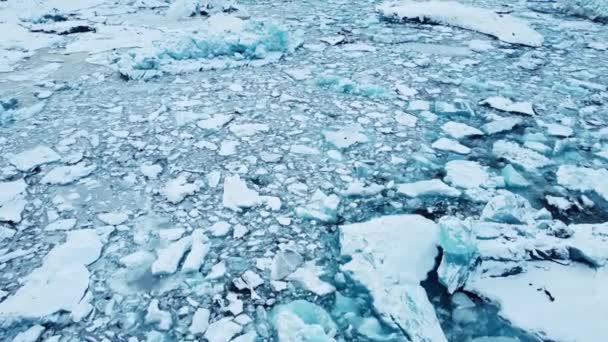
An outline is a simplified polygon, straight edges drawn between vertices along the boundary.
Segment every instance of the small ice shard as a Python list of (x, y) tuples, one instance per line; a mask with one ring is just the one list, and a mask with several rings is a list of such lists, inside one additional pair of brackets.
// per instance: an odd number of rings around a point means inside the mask
[(165, 14), (167, 18), (174, 20), (187, 19), (198, 14), (199, 8), (201, 1), (199, 0), (177, 0), (172, 2), (169, 8)]
[(55, 221), (51, 223), (46, 226), (45, 231), (63, 231), (72, 230), (75, 226), (78, 220), (74, 219), (61, 219)]
[(12, 342), (36, 342), (41, 336), (44, 331), (45, 331), (45, 327), (41, 325), (33, 325), (33, 326), (24, 331), (19, 333), (13, 338)]
[(104, 213), (97, 214), (97, 218), (102, 222), (108, 225), (115, 226), (120, 225), (127, 221), (129, 217), (127, 213), (123, 212), (108, 212)]
[(163, 167), (157, 164), (144, 164), (140, 166), (140, 171), (143, 175), (149, 179), (157, 179), (159, 174), (163, 171)]
[(210, 324), (205, 332), (204, 337), (210, 342), (229, 342), (231, 339), (242, 331), (242, 326), (236, 323), (229, 317), (224, 317)]
[(56, 246), (46, 255), (41, 266), (33, 270), (29, 275), (24, 278), (24, 285), (16, 291), (14, 295), (0, 303), (0, 318), (36, 319), (61, 311), (71, 312), (73, 308), (77, 306), (83, 297), (89, 286), (89, 272), (86, 266), (96, 261), (100, 256), (102, 243), (95, 229), (84, 229), (67, 232), (67, 238), (65, 243)]
[(21, 171), (29, 171), (39, 166), (57, 161), (61, 158), (55, 151), (48, 147), (43, 145), (38, 146), (33, 148), (11, 156), (8, 159), (11, 164)]
[(246, 333), (236, 337), (235, 338), (230, 341), (232, 342), (254, 342), (258, 340), (256, 331), (254, 330), (253, 330)]
[(460, 154), (469, 154), (471, 151), (471, 149), (461, 144), (457, 141), (451, 139), (445, 138), (440, 138), (432, 143), (432, 148), (443, 151), (452, 152)]
[(576, 263), (567, 266), (554, 262), (528, 262), (526, 272), (504, 277), (495, 277), (480, 274), (476, 277), (468, 281), (465, 289), (498, 304), (500, 309), (499, 314), (515, 326), (535, 334), (540, 339), (556, 341), (581, 341), (600, 342), (604, 340), (606, 335), (606, 317), (608, 317), (608, 289), (605, 285), (608, 281), (608, 268), (603, 267), (598, 270)]
[(297, 252), (289, 248), (283, 248), (277, 252), (272, 262), (271, 269), (271, 278), (275, 280), (280, 280), (284, 278), (290, 274), (298, 268), (303, 262), (303, 257)]
[(587, 192), (593, 191), (603, 198), (608, 201), (608, 170), (604, 169), (595, 169), (584, 167), (578, 167), (574, 165), (561, 165), (557, 172), (557, 183), (562, 186), (570, 190), (576, 191)]
[(0, 182), (0, 222), (12, 222), (17, 223), (21, 222), (22, 217), (21, 216), (27, 202), (25, 200), (27, 185), (23, 179), (7, 182)]
[(369, 140), (365, 134), (361, 133), (362, 127), (355, 125), (351, 125), (353, 126), (348, 126), (337, 131), (329, 131), (323, 133), (326, 141), (334, 146), (339, 149), (345, 149), (350, 147), (356, 144), (369, 142)]
[(487, 183), (490, 178), (486, 167), (481, 166), (478, 162), (463, 160), (452, 160), (445, 164), (446, 177), (444, 179), (445, 182), (453, 186), (467, 189), (472, 188), (477, 188)]
[(434, 266), (439, 244), (440, 229), (434, 222), (418, 215), (396, 215), (376, 218), (366, 222), (344, 225), (340, 227), (340, 241), (341, 255), (350, 257), (349, 261), (341, 266), (341, 270), (348, 274), (367, 289), (372, 297), (375, 310), (386, 324), (405, 332), (412, 341), (447, 341), (437, 318), (433, 307), (420, 283), (427, 278), (427, 274)]
[(507, 187), (524, 187), (529, 186), (530, 182), (516, 170), (513, 166), (509, 164), (501, 170), (501, 174), (504, 180)]
[(321, 222), (330, 223), (337, 221), (337, 212), (340, 202), (340, 198), (334, 194), (328, 195), (317, 189), (311, 198), (308, 204), (304, 207), (299, 207), (295, 209), (296, 215), (303, 218), (321, 221)]
[(322, 307), (304, 300), (296, 300), (291, 302), (277, 306), (270, 311), (269, 318), (277, 333), (279, 342), (317, 341), (320, 342), (335, 342), (334, 336), (337, 334), (337, 327), (331, 317)]
[(90, 175), (96, 168), (96, 164), (86, 165), (86, 162), (81, 162), (74, 165), (60, 166), (55, 168), (50, 171), (41, 179), (41, 183), (46, 184), (65, 185), (70, 184), (74, 182)]
[(529, 202), (523, 197), (505, 190), (499, 190), (495, 196), (487, 203), (483, 210), (480, 218), (485, 221), (514, 224), (526, 224), (533, 216), (534, 211)]
[(319, 296), (323, 296), (335, 292), (335, 287), (328, 283), (319, 279), (319, 275), (322, 275), (323, 271), (322, 268), (316, 265), (315, 261), (308, 261), (289, 275), (286, 279), (291, 281), (297, 284), (301, 287)]
[(528, 171), (532, 171), (552, 165), (553, 163), (550, 159), (534, 151), (522, 147), (518, 144), (514, 142), (505, 140), (499, 140), (494, 143), (492, 153), (498, 157), (520, 166)]
[(480, 105), (484, 105), (500, 111), (528, 115), (532, 116), (536, 114), (533, 107), (531, 103), (527, 102), (515, 102), (512, 100), (504, 97), (498, 96), (493, 96), (479, 102)]
[(159, 330), (164, 331), (169, 330), (173, 324), (173, 320), (171, 316), (170, 312), (161, 310), (159, 307), (159, 303), (158, 299), (153, 299), (149, 304), (145, 318), (145, 324), (154, 324)]
[(198, 308), (194, 314), (192, 320), (189, 330), (190, 333), (194, 335), (199, 335), (205, 333), (209, 326), (210, 310), (203, 308)]
[(397, 2), (386, 2), (376, 8), (385, 17), (400, 20), (409, 20), (421, 22), (427, 21), (431, 23), (453, 26), (486, 34), (508, 43), (539, 47), (543, 42), (543, 36), (533, 29), (524, 21), (506, 14), (498, 14), (492, 10), (470, 6), (453, 1), (428, 1), (420, 2), (408, 0)]
[(490, 135), (504, 132), (512, 130), (523, 122), (521, 118), (510, 117), (512, 118), (504, 118), (492, 121), (485, 124), (481, 128), (484, 132)]
[(197, 126), (202, 129), (217, 130), (221, 128), (226, 125), (234, 119), (234, 115), (220, 114), (215, 114), (212, 118), (201, 120), (197, 122)]
[(240, 278), (233, 280), (234, 285), (240, 290), (246, 289), (250, 289), (252, 291), (257, 287), (263, 284), (264, 280), (257, 274), (250, 270), (246, 270)]
[(188, 183), (188, 179), (186, 175), (182, 174), (175, 178), (168, 181), (162, 190), (163, 193), (168, 201), (173, 204), (178, 204), (184, 200), (186, 196), (192, 195), (200, 189), (200, 186), (196, 183)]
[(195, 229), (191, 235), (192, 239), (192, 243), (190, 252), (184, 261), (182, 267), (182, 272), (197, 272), (201, 268), (210, 249), (209, 240), (206, 238), (202, 229)]
[(208, 279), (218, 279), (225, 276), (226, 272), (226, 263), (223, 261), (221, 261), (214, 265), (213, 265), (208, 275), (207, 276)]
[(431, 107), (431, 105), (428, 101), (420, 100), (414, 100), (409, 102), (407, 110), (412, 111), (429, 111)]
[(426, 180), (412, 183), (399, 184), (397, 187), (397, 191), (402, 194), (409, 197), (434, 196), (459, 197), (462, 193), (457, 189), (453, 188), (438, 179), (434, 179), (430, 180)]
[(445, 124), (441, 127), (443, 131), (453, 138), (459, 140), (471, 136), (480, 136), (485, 134), (478, 129), (467, 125), (463, 123), (461, 123), (450, 121)]
[(258, 133), (268, 132), (270, 128), (265, 124), (255, 124), (231, 124), (229, 127), (230, 132), (231, 132), (238, 137), (242, 138), (243, 137), (249, 137), (257, 134)]
[(290, 69), (284, 70), (285, 73), (294, 80), (296, 81), (300, 81), (305, 80), (311, 78), (311, 69), (308, 67), (304, 67), (306, 68)]
[(156, 261), (152, 264), (151, 269), (152, 274), (159, 275), (166, 275), (175, 273), (178, 267), (180, 261), (185, 253), (191, 248), (192, 242), (192, 238), (190, 235), (170, 244), (166, 247), (158, 251)]
[(254, 207), (260, 205), (263, 200), (257, 191), (248, 188), (246, 182), (237, 175), (234, 175), (225, 177), (223, 191), (223, 207), (236, 211), (240, 211), (241, 209)]
[(440, 244), (443, 250), (443, 254), (440, 266), (437, 270), (440, 282), (446, 287), (449, 293), (453, 293), (460, 288), (465, 285), (470, 273), (473, 272), (478, 256), (477, 248), (475, 240), (475, 236), (468, 221), (462, 221), (454, 217), (447, 216), (440, 219), (439, 223), (440, 231)]
[(317, 148), (303, 145), (292, 145), (290, 149), (290, 152), (294, 154), (307, 155), (318, 155), (321, 153), (320, 152)]

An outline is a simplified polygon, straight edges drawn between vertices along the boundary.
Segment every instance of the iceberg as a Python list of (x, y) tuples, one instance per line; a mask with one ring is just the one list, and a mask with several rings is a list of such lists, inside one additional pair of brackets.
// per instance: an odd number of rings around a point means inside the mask
[(356, 281), (366, 287), (373, 299), (373, 305), (383, 321), (390, 326), (406, 332), (413, 341), (439, 342), (447, 340), (441, 328), (433, 307), (420, 283), (427, 278), (427, 273), (434, 267), (440, 239), (440, 229), (434, 222), (418, 215), (396, 215), (376, 218), (366, 222), (350, 224), (340, 226), (340, 246), (342, 255), (350, 257), (349, 261), (341, 266), (341, 270), (352, 277)]
[(476, 244), (476, 237), (471, 226), (469, 221), (462, 221), (454, 217), (443, 217), (438, 222), (440, 229), (440, 245), (443, 250), (443, 255), (438, 271), (439, 281), (445, 286), (450, 294), (452, 294), (463, 286), (464, 286), (470, 274), (474, 271), (479, 255)]
[(508, 43), (523, 45), (534, 47), (540, 47), (543, 43), (543, 36), (532, 28), (524, 21), (506, 14), (498, 14), (492, 10), (465, 5), (454, 1), (426, 1), (422, 2), (409, 0), (395, 3), (390, 2), (379, 5), (377, 9), (383, 16), (390, 19), (418, 21), (453, 26), (486, 34)]

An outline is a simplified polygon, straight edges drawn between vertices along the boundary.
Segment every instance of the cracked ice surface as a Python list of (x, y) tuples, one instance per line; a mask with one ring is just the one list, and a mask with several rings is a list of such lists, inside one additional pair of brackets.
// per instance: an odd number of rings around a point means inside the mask
[(490, 0), (372, 2), (368, 1), (137, 0), (127, 1), (0, 0), (0, 185), (0, 340), (15, 341), (410, 341), (604, 341), (608, 292), (604, 285), (608, 261), (608, 64), (608, 28), (605, 24), (605, 0), (501, 2)]

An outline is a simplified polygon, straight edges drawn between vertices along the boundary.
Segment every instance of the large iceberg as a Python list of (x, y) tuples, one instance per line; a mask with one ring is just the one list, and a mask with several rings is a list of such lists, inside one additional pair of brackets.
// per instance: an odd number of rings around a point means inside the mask
[(395, 3), (387, 3), (380, 5), (377, 9), (384, 17), (392, 19), (427, 22), (458, 27), (487, 34), (508, 43), (539, 47), (543, 42), (543, 36), (533, 29), (525, 22), (510, 15), (498, 14), (492, 10), (465, 5), (454, 1), (427, 1), (421, 2), (408, 0)]

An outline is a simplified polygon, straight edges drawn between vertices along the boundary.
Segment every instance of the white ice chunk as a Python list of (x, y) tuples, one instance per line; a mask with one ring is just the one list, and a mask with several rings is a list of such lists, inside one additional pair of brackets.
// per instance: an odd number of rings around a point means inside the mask
[(499, 140), (494, 143), (492, 152), (498, 157), (503, 158), (512, 163), (520, 166), (528, 171), (532, 171), (552, 165), (553, 163), (550, 159), (534, 151), (522, 147), (518, 144), (514, 142), (505, 140)]
[(405, 195), (409, 197), (432, 196), (436, 196), (457, 197), (461, 195), (461, 192), (457, 189), (451, 187), (446, 184), (438, 179), (433, 179), (431, 180), (427, 180), (410, 183), (400, 184), (396, 187), (398, 192)]
[(192, 240), (192, 244), (190, 252), (186, 258), (182, 266), (182, 272), (194, 272), (198, 271), (203, 264), (206, 256), (210, 250), (210, 246), (207, 238), (206, 238), (202, 229), (196, 229), (191, 233)]
[(140, 172), (146, 177), (150, 179), (156, 179), (163, 169), (162, 166), (155, 164), (144, 164), (140, 166)]
[(169, 330), (173, 322), (170, 312), (161, 310), (159, 307), (159, 303), (158, 299), (153, 299), (149, 304), (145, 318), (145, 324), (155, 324), (159, 330), (163, 330), (164, 331)]
[(210, 310), (203, 308), (198, 308), (194, 314), (192, 320), (189, 330), (190, 333), (196, 335), (205, 333), (205, 332), (209, 326)]
[(17, 223), (21, 222), (21, 216), (26, 204), (25, 200), (27, 185), (23, 179), (7, 182), (0, 182), (0, 221), (4, 221)]
[(529, 202), (523, 197), (505, 190), (499, 190), (495, 196), (487, 203), (483, 210), (480, 218), (485, 221), (514, 224), (524, 224), (532, 220), (534, 212)]
[(45, 230), (48, 231), (61, 231), (72, 230), (75, 226), (78, 220), (74, 219), (61, 219), (56, 221), (55, 221), (46, 226)]
[(199, 7), (200, 0), (175, 0), (170, 6), (166, 13), (166, 16), (171, 19), (174, 20), (186, 19), (195, 15), (196, 15)]
[(12, 342), (36, 342), (40, 337), (45, 330), (45, 327), (44, 327), (40, 325), (34, 325), (28, 329), (18, 334), (13, 338)]
[(102, 222), (108, 225), (117, 226), (115, 225), (120, 225), (127, 221), (129, 217), (127, 213), (123, 212), (108, 212), (106, 213), (101, 213), (97, 215), (97, 218)]
[(463, 160), (452, 160), (445, 164), (446, 176), (444, 179), (447, 183), (460, 188), (477, 188), (487, 183), (489, 179), (489, 175), (487, 172), (487, 168), (482, 166), (478, 162)]
[(535, 113), (534, 109), (531, 103), (527, 102), (515, 102), (512, 100), (504, 97), (498, 96), (494, 96), (484, 99), (478, 104), (485, 105), (500, 111), (515, 113), (533, 116)]
[(229, 342), (231, 339), (242, 331), (242, 326), (236, 323), (229, 317), (226, 317), (214, 322), (209, 325), (204, 336), (209, 342)]
[(237, 175), (233, 175), (225, 177), (223, 191), (223, 206), (232, 210), (238, 211), (244, 208), (249, 208), (257, 206), (264, 201), (257, 191), (248, 188), (246, 182)]
[(490, 135), (499, 133), (509, 131), (519, 125), (523, 122), (521, 118), (510, 117), (512, 118), (504, 118), (492, 121), (485, 124), (481, 127), (483, 131)]
[(170, 244), (166, 247), (158, 251), (156, 260), (151, 267), (151, 272), (156, 275), (172, 274), (176, 271), (180, 261), (184, 254), (191, 248), (192, 242), (192, 236), (188, 236)]
[(169, 180), (164, 187), (162, 191), (165, 196), (170, 203), (177, 204), (183, 201), (186, 197), (195, 193), (200, 189), (200, 185), (196, 183), (188, 183), (187, 176), (182, 174), (176, 178)]
[(604, 266), (608, 263), (608, 222), (601, 224), (575, 224), (568, 227), (570, 229), (574, 232), (574, 235), (567, 241), (569, 248), (575, 249), (580, 255), (581, 258), (593, 265), (597, 267)]
[(328, 313), (321, 307), (315, 304), (302, 300), (296, 300), (286, 304), (280, 305), (272, 309), (269, 316), (272, 323), (277, 333), (279, 342), (299, 342), (304, 341), (333, 342), (337, 341), (333, 338), (337, 332), (337, 327)]
[(329, 131), (324, 133), (325, 140), (331, 144), (340, 149), (345, 149), (356, 144), (361, 143), (365, 143), (369, 141), (365, 134), (361, 133), (362, 127), (355, 125), (351, 125), (353, 126), (348, 126), (337, 131)]
[(340, 238), (341, 254), (352, 258), (340, 268), (367, 288), (373, 299), (373, 305), (385, 323), (403, 330), (415, 341), (447, 341), (440, 326), (433, 307), (420, 283), (427, 278), (427, 274), (434, 266), (439, 244), (439, 228), (434, 222), (417, 215), (398, 215), (378, 218), (365, 222), (340, 226)]
[(284, 278), (298, 268), (303, 262), (303, 257), (297, 252), (289, 248), (285, 248), (278, 251), (272, 261), (271, 268), (271, 278), (275, 280), (279, 280)]
[(595, 192), (606, 200), (608, 201), (608, 170), (604, 169), (595, 169), (583, 167), (579, 167), (572, 165), (561, 165), (557, 172), (557, 183), (570, 190), (585, 192)]
[(199, 128), (211, 130), (217, 130), (221, 128), (227, 124), (234, 119), (234, 115), (220, 114), (216, 114), (211, 118), (198, 121), (197, 125)]
[(458, 140), (466, 137), (473, 136), (479, 136), (484, 134), (483, 132), (476, 128), (467, 125), (463, 123), (461, 123), (450, 121), (445, 124), (440, 128), (445, 132), (453, 138)]
[(470, 6), (453, 1), (427, 1), (421, 2), (409, 1), (389, 2), (379, 5), (376, 9), (386, 17), (402, 20), (412, 20), (453, 26), (486, 34), (508, 43), (525, 45), (535, 47), (541, 46), (544, 38), (524, 21), (507, 14), (498, 14), (492, 10)]
[(457, 141), (451, 139), (445, 138), (440, 138), (434, 142), (431, 147), (438, 150), (452, 152), (460, 154), (469, 154), (471, 151), (471, 149), (461, 144)]
[(597, 271), (580, 264), (565, 266), (551, 262), (530, 262), (525, 273), (503, 277), (480, 276), (468, 282), (466, 289), (498, 303), (500, 307), (499, 314), (516, 326), (539, 335), (543, 339), (559, 341), (576, 341), (603, 342), (606, 337), (606, 320), (608, 316), (608, 289), (605, 285), (608, 281), (608, 268), (602, 268)]
[(66, 242), (53, 248), (44, 259), (41, 266), (25, 277), (23, 286), (13, 295), (0, 304), (0, 318), (13, 318), (32, 319), (41, 318), (59, 311), (70, 311), (79, 304), (89, 286), (89, 272), (86, 266), (97, 260), (101, 254), (102, 243), (95, 229), (85, 229), (68, 232)]
[(81, 162), (74, 165), (60, 166), (55, 168), (50, 171), (41, 179), (41, 183), (46, 184), (62, 185), (66, 185), (88, 176), (96, 169), (96, 164), (86, 165), (86, 162)]
[(28, 171), (42, 165), (54, 162), (59, 160), (60, 156), (53, 150), (46, 146), (40, 145), (33, 148), (11, 156), (8, 159), (11, 164), (15, 166), (18, 170), (23, 171)]
[(323, 274), (323, 270), (320, 266), (316, 265), (315, 261), (308, 261), (288, 276), (287, 279), (297, 284), (301, 287), (317, 295), (322, 296), (326, 295), (335, 291), (335, 287), (327, 282), (321, 280), (319, 276)]
[(295, 211), (298, 216), (303, 218), (317, 220), (329, 223), (334, 222), (337, 218), (337, 211), (340, 203), (340, 199), (336, 194), (327, 195), (320, 190), (316, 190), (306, 207), (298, 207)]
[(238, 137), (249, 137), (259, 133), (268, 132), (270, 128), (265, 124), (255, 124), (251, 123), (249, 124), (232, 124), (229, 126), (229, 130)]

